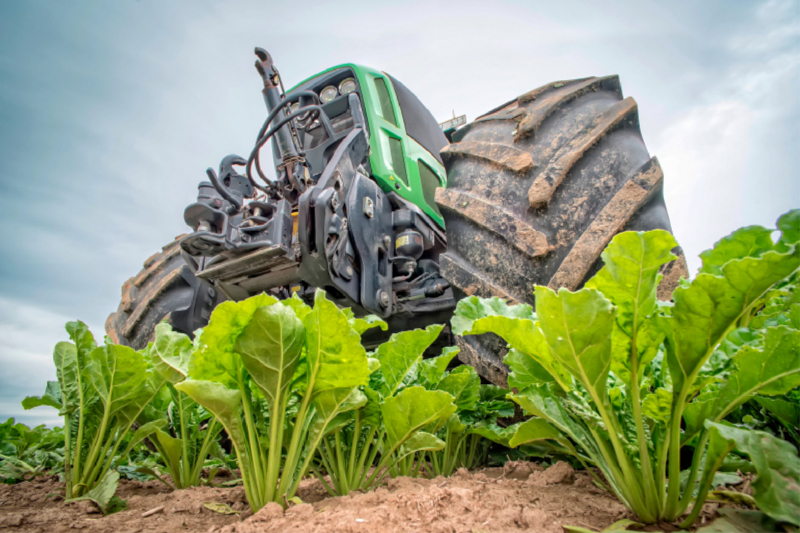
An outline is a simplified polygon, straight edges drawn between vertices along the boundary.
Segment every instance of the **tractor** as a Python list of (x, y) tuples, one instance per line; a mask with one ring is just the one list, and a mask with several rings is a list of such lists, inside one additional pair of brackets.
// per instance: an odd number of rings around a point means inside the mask
[[(550, 83), (503, 104), (465, 125), (452, 120), (443, 129), (427, 108), (402, 82), (381, 71), (349, 63), (320, 72), (286, 91), (272, 57), (257, 47), (255, 67), (262, 80), (267, 115), (248, 156), (229, 155), (199, 183), (197, 201), (185, 208), (184, 219), (192, 232), (178, 238), (144, 262), (144, 270), (123, 284), (120, 307), (105, 322), (111, 340), (140, 350), (153, 338), (155, 325), (167, 319), (174, 329), (190, 335), (207, 324), (215, 306), (226, 300), (238, 301), (265, 291), (282, 299), (296, 294), (310, 304), (317, 287), (339, 306), (351, 308), (357, 316), (376, 315), (388, 323), (387, 332), (374, 328), (363, 335), (365, 347), (378, 346), (391, 332), (448, 323), (459, 300), (470, 295), (501, 297), (511, 303), (532, 303), (534, 284), (577, 289), (602, 266), (600, 254), (616, 232), (672, 229), (663, 196), (663, 173), (656, 158), (650, 156), (641, 135), (636, 101), (622, 96), (618, 76), (593, 77)], [(505, 385), (507, 370), (502, 361), (506, 346), (493, 334), (456, 339), (446, 332), (439, 344), (458, 344), (462, 362), (473, 365), (485, 381)], [(666, 266), (659, 297), (667, 300), (687, 266), (680, 250), (675, 250), (680, 259)], [(261, 159), (271, 149), (275, 177), (266, 174)]]

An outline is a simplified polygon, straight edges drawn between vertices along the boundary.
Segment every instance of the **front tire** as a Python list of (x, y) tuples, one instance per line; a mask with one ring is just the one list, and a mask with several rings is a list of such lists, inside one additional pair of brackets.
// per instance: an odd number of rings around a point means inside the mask
[[(576, 290), (603, 266), (600, 254), (613, 236), (622, 231), (672, 230), (663, 196), (663, 173), (656, 157), (651, 158), (640, 133), (637, 104), (632, 98), (623, 98), (618, 76), (556, 82), (536, 89), (475, 120), (453, 134), (453, 143), (442, 151), (448, 178), (447, 189), (438, 189), (435, 197), (445, 220), (449, 248), (440, 258), (441, 273), (461, 295), (500, 296), (512, 303), (523, 302), (533, 304), (533, 287), (539, 284)], [(505, 348), (496, 336), (457, 337), (461, 360), (476, 367), (481, 375), (494, 383), (506, 385), (507, 368), (502, 362)], [(659, 298), (668, 299), (679, 278), (687, 273), (683, 252), (677, 248), (678, 260), (666, 266)]]
[(181, 255), (179, 237), (144, 262), (143, 270), (123, 284), (121, 302), (116, 312), (110, 314), (105, 324), (106, 333), (114, 343), (126, 345), (138, 350), (143, 348), (154, 339), (155, 326), (165, 319), (177, 330), (191, 336), (194, 330), (206, 325), (213, 309), (226, 298), (208, 283), (196, 277)]

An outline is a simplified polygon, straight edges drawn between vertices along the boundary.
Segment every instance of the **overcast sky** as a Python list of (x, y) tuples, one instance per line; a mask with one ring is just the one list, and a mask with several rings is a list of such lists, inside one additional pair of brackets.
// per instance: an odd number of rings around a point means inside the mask
[(674, 231), (686, 253), (692, 273), (700, 266), (696, 256), (722, 236), (745, 224), (773, 225), (777, 217), (800, 202), (800, 1), (618, 2), (572, 1), (480, 2), (228, 2), (143, 0), (139, 1), (0, 2), (0, 421), (11, 415), (29, 424), (59, 422), (54, 410), (42, 408), (24, 413), (18, 403), (26, 395), (42, 393), (46, 379), (55, 379), (51, 356), (53, 344), (67, 338), (62, 324), (76, 318), (86, 321), (100, 340), (106, 315), (117, 308), (122, 282), (139, 271), (143, 260), (185, 230), (182, 211), (194, 198), (205, 169), (231, 152), (247, 156), (265, 114), (252, 52), (256, 45), (269, 50), (288, 85), (338, 63), (356, 62), (387, 71), (413, 90), (440, 121), (461, 113), (470, 119), (519, 95), (554, 80), (619, 73), (624, 93), (638, 100), (642, 130), (650, 153), (658, 157), (665, 172), (665, 193)]

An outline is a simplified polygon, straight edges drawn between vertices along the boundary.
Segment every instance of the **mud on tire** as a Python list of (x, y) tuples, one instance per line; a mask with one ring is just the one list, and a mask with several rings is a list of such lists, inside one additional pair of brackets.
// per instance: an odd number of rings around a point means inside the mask
[[(617, 75), (555, 82), (525, 94), (466, 125), (453, 135), (453, 143), (441, 152), (448, 175), (447, 189), (437, 189), (436, 199), (446, 223), (448, 250), (440, 259), (441, 273), (461, 295), (498, 296), (513, 302), (533, 303), (533, 289), (536, 284), (577, 289), (603, 265), (599, 255), (614, 235), (620, 231), (672, 230), (663, 197), (663, 173), (656, 157), (650, 157), (640, 132), (637, 104), (631, 97), (623, 98)], [(505, 344), (498, 337), (486, 336), (457, 338), (463, 361), (476, 367), (481, 375), (493, 382), (505, 385), (507, 369), (502, 362)], [(677, 248), (678, 260), (666, 265), (659, 297), (667, 300), (681, 275), (687, 274), (682, 251)]]
[(122, 285), (121, 302), (116, 312), (110, 314), (105, 323), (106, 334), (116, 343), (126, 345), (138, 350), (144, 348), (153, 338), (155, 326), (164, 319), (168, 320), (175, 329), (191, 335), (192, 331), (206, 324), (213, 308), (225, 298), (208, 283), (197, 278), (181, 256), (178, 237), (144, 262), (142, 271)]

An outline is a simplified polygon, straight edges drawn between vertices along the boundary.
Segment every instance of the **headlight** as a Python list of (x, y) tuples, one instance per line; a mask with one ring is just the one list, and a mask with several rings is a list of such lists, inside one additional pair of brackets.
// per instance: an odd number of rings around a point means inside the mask
[(293, 113), (299, 109), (299, 102), (296, 102), (290, 106), (290, 113)]
[(338, 93), (337, 88), (331, 85), (326, 87), (322, 90), (320, 94), (320, 98), (323, 103), (327, 103), (333, 100), (337, 97)]
[(356, 89), (356, 81), (352, 78), (347, 78), (339, 84), (339, 92), (344, 95), (348, 94), (352, 92)]

